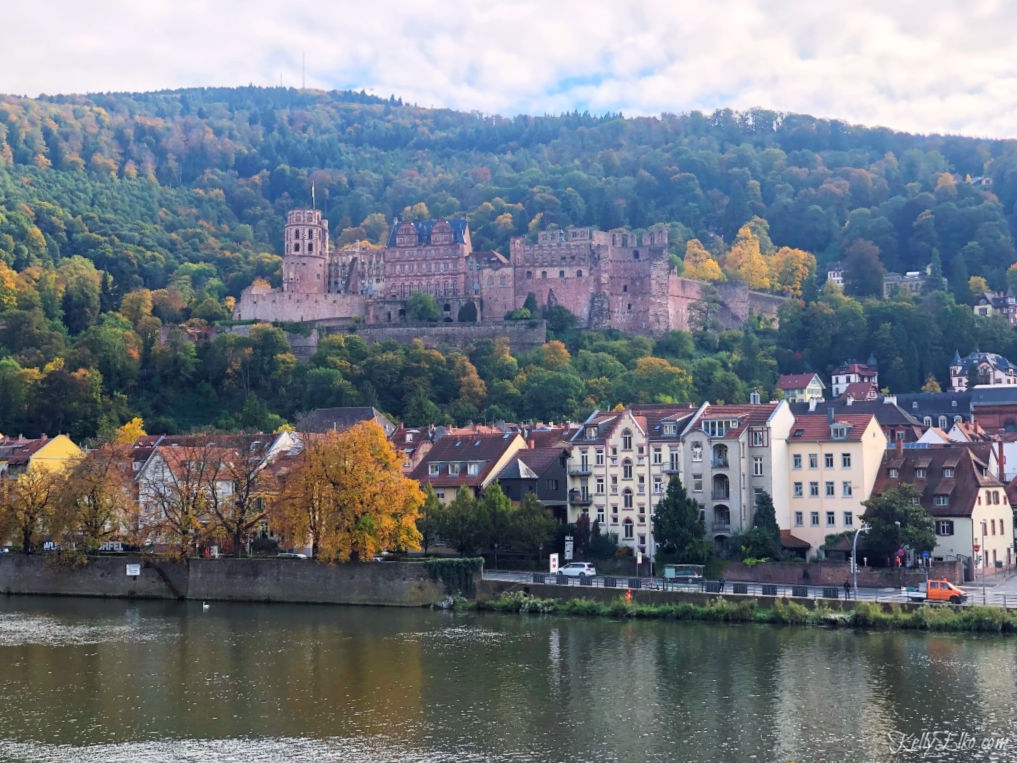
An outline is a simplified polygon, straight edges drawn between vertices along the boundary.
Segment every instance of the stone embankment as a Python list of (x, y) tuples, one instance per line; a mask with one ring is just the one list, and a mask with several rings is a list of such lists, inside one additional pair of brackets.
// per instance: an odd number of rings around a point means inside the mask
[(4, 554), (0, 558), (0, 593), (162, 599), (222, 600), (237, 601), (376, 605), (381, 606), (424, 606), (441, 601), (448, 596), (445, 584), (433, 579), (423, 563), (403, 562), (356, 563), (329, 565), (298, 559), (192, 559), (182, 562), (167, 561), (138, 557), (89, 557), (87, 564), (75, 567), (61, 565), (57, 556)]

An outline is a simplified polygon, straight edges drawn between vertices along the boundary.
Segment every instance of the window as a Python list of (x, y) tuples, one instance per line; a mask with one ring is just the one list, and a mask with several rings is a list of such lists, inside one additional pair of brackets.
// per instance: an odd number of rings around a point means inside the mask
[(626, 518), (623, 523), (623, 537), (627, 540), (633, 539), (634, 535), (634, 528), (632, 520), (630, 518)]
[(835, 511), (826, 511), (826, 527), (834, 527), (836, 523), (835, 520)]
[(792, 467), (795, 469), (802, 469), (802, 458), (801, 454), (793, 454), (793, 460)]
[(841, 453), (841, 467), (845, 469), (851, 469), (851, 453)]
[(705, 432), (711, 437), (724, 437), (728, 430), (730, 422), (729, 420), (704, 420), (702, 427), (704, 432)]
[(949, 479), (954, 477), (954, 469), (950, 467), (945, 467), (943, 470), (943, 475), (944, 479)]
[(899, 473), (897, 468), (891, 468), (888, 470), (888, 474), (889, 478), (894, 479), (898, 478)]
[(565, 271), (563, 270), (559, 270), (559, 278), (565, 278)]
[(428, 472), (429, 476), (436, 476), (440, 474), (440, 464), (434, 463), (429, 464)]
[(809, 484), (809, 496), (814, 498), (815, 497), (819, 497), (819, 483), (812, 480)]
[(949, 499), (948, 495), (940, 494), (935, 494), (933, 500), (933, 504), (936, 506), (949, 506)]
[(663, 427), (663, 434), (669, 436), (673, 436), (677, 434), (677, 425), (674, 423), (665, 423)]
[(844, 481), (842, 484), (842, 497), (852, 497), (853, 493), (852, 488), (852, 483), (848, 481)]
[(815, 527), (820, 527), (819, 511), (811, 511), (810, 514), (810, 526)]
[(814, 469), (818, 468), (818, 454), (810, 453), (808, 456), (808, 465), (810, 469)]
[(475, 463), (469, 463), (468, 466), (468, 475), (472, 476), (476, 476), (479, 472), (479, 464)]
[(753, 458), (753, 476), (759, 477), (764, 476), (764, 467), (763, 458), (758, 456)]
[(915, 469), (915, 475), (916, 479), (925, 479), (927, 473), (925, 468), (920, 467)]
[(828, 497), (835, 497), (835, 485), (833, 481), (826, 481), (824, 486), (825, 488), (825, 495)]
[(605, 524), (605, 514), (603, 506), (597, 506), (597, 521), (601, 524)]
[(655, 446), (653, 450), (653, 464), (662, 464), (662, 448), (659, 446)]
[(460, 464), (449, 464), (449, 474), (452, 476), (458, 476), (460, 472)]
[(633, 495), (631, 489), (626, 489), (623, 493), (623, 507), (630, 510), (633, 506)]
[(625, 450), (631, 450), (632, 446), (632, 436), (630, 430), (625, 430), (622, 435), (622, 448)]
[(793, 497), (803, 497), (803, 483), (797, 481), (793, 483)]
[(703, 448), (701, 443), (696, 442), (692, 444), (691, 451), (691, 460), (694, 462), (701, 462), (703, 459)]
[(795, 511), (794, 514), (794, 525), (800, 527), (804, 525), (803, 512), (801, 511)]
[(845, 527), (852, 527), (854, 523), (854, 514), (850, 511), (843, 511), (843, 523)]
[(595, 452), (595, 464), (599, 466), (604, 465), (604, 449), (597, 449)]
[(703, 474), (693, 474), (692, 484), (692, 488), (694, 492), (702, 492), (703, 488)]
[(623, 470), (622, 479), (631, 480), (633, 476), (633, 470), (632, 463), (629, 459), (625, 459), (622, 466)]
[(755, 429), (750, 432), (750, 445), (754, 447), (766, 447), (766, 429)]
[(848, 427), (842, 424), (836, 424), (831, 427), (831, 439), (836, 440), (843, 440), (847, 438)]
[(954, 522), (951, 520), (938, 520), (936, 523), (936, 534), (940, 536), (952, 536), (954, 533)]
[(654, 478), (653, 490), (655, 494), (659, 494), (663, 492), (663, 483), (659, 476)]
[(824, 467), (830, 469), (834, 468), (834, 454), (830, 453), (826, 453), (824, 456)]
[(595, 485), (595, 492), (602, 495), (606, 491), (604, 490), (605, 484), (604, 479), (601, 477), (597, 477)]

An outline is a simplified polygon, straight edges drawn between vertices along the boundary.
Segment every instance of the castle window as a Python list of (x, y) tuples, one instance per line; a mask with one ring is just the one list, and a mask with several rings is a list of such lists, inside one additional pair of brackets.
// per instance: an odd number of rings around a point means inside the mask
[(627, 294), (628, 289), (628, 285), (626, 284), (624, 285), (623, 286), (623, 292), (626, 292)]
[(547, 272), (545, 271), (541, 271), (541, 277), (542, 279), (546, 279), (547, 277)]
[(300, 244), (295, 242), (293, 250), (295, 252), (299, 252), (300, 250)]
[(307, 246), (307, 251), (308, 253), (312, 253), (313, 251), (313, 243), (308, 243)]
[(532, 271), (526, 271), (525, 278), (528, 280), (532, 279)]
[(635, 260), (639, 260), (640, 258), (640, 253), (637, 249), (633, 253), (633, 259)]
[(580, 270), (577, 270), (576, 275), (577, 278), (581, 278), (583, 276), (583, 272), (580, 268)]
[(559, 278), (565, 278), (565, 272), (564, 270), (560, 270), (559, 273)]
[(632, 306), (630, 302), (628, 305), (627, 303), (627, 310), (630, 311), (632, 310)]

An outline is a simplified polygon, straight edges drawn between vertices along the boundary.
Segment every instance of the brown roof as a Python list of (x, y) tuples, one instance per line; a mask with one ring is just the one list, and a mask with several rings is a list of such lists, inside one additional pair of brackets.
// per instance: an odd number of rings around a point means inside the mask
[[(434, 486), (479, 486), (484, 483), (496, 463), (517, 440), (520, 436), (514, 433), (447, 435), (438, 439), (430, 451), (409, 476), (422, 484), (428, 483)], [(467, 468), (470, 463), (478, 463), (477, 475), (470, 475)], [(430, 473), (431, 464), (438, 464), (439, 472), (436, 476)], [(449, 467), (454, 464), (458, 467), (458, 474), (451, 474)]]
[(811, 544), (807, 541), (801, 539), (793, 535), (790, 530), (780, 530), (781, 544), (785, 549), (807, 549), (811, 548)]
[(37, 439), (5, 439), (0, 442), (0, 460), (8, 462), (12, 466), (28, 463), (32, 456), (48, 443), (49, 439), (44, 436)]
[(709, 405), (697, 421), (697, 425), (704, 420), (723, 419), (738, 419), (738, 424), (728, 430), (724, 439), (738, 439), (747, 427), (764, 426), (780, 403), (764, 403), (766, 404), (714, 405)]
[(878, 390), (872, 382), (864, 381), (850, 383), (842, 394), (843, 398), (849, 396), (855, 400), (874, 400), (878, 395)]
[[(886, 451), (872, 490), (873, 496), (903, 484), (912, 484), (921, 494), (921, 504), (930, 515), (946, 517), (970, 516), (976, 504), (976, 498), (980, 488), (1005, 487), (989, 470), (988, 461), (982, 458), (975, 447), (960, 444), (916, 449), (905, 449), (901, 455), (892, 450)], [(936, 505), (935, 500), (936, 495), (948, 497), (948, 506)], [(944, 476), (944, 468), (954, 468), (953, 477)], [(918, 477), (916, 469), (926, 469), (925, 477)], [(890, 477), (890, 468), (897, 470), (897, 477)]]
[(777, 383), (776, 388), (782, 390), (786, 390), (803, 389), (808, 386), (816, 375), (815, 373), (803, 373), (801, 374), (793, 374), (781, 375)]
[[(795, 422), (792, 428), (790, 441), (807, 441), (814, 442), (831, 440), (831, 427), (827, 415), (813, 414), (804, 414), (795, 417)], [(845, 414), (835, 415), (835, 422), (849, 426), (845, 441), (860, 441), (865, 430), (875, 415), (869, 414)]]

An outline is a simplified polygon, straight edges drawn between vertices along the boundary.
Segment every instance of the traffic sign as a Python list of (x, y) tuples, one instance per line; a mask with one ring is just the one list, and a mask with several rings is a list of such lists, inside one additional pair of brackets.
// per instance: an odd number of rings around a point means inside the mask
[(930, 556), (930, 552), (927, 550), (926, 550), (922, 552), (923, 559), (924, 558), (929, 558)]
[(553, 574), (557, 572), (559, 568), (559, 555), (556, 553), (554, 553), (549, 555), (549, 572)]
[(973, 547), (973, 552), (977, 555), (980, 551), (980, 545), (976, 543)]

